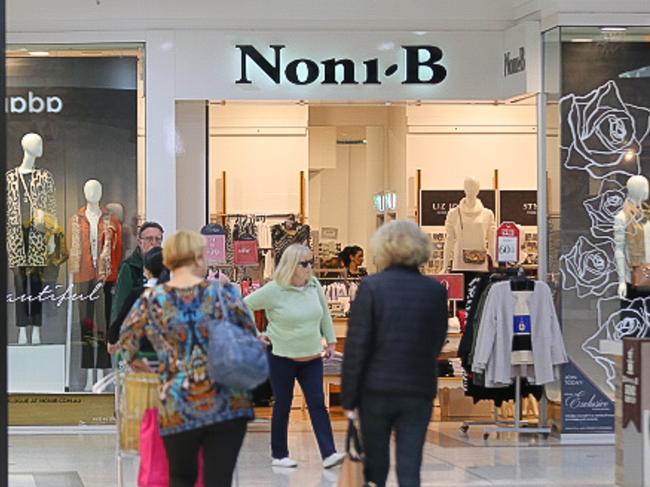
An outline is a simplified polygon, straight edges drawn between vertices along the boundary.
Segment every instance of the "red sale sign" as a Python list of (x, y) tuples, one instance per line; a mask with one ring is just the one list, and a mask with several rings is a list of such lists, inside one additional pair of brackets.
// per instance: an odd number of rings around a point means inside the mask
[(430, 276), (442, 284), (448, 290), (448, 299), (454, 301), (461, 301), (465, 299), (464, 288), (465, 290), (464, 281), (464, 274), (438, 274)]
[(521, 237), (519, 228), (512, 222), (503, 222), (497, 231), (497, 262), (502, 263), (515, 263), (519, 262), (520, 254), (520, 239)]

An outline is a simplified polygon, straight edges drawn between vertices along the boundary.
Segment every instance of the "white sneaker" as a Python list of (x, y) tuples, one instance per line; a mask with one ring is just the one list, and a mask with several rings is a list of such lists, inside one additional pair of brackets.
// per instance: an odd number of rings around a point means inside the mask
[(334, 453), (329, 456), (323, 461), (323, 468), (328, 469), (336, 466), (342, 464), (346, 457), (346, 453)]
[(272, 462), (272, 467), (294, 468), (298, 467), (298, 463), (288, 457), (284, 457), (286, 458), (278, 459), (273, 459)]

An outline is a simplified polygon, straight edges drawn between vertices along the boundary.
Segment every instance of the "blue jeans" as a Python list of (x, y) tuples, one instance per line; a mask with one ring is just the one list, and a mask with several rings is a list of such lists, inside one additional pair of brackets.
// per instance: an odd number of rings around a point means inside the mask
[(315, 433), (322, 458), (326, 458), (336, 452), (329, 414), (326, 408), (323, 387), (323, 365), (321, 357), (307, 362), (299, 362), (269, 353), (270, 371), (270, 379), (274, 397), (271, 430), (271, 436), (272, 458), (281, 459), (289, 456), (288, 443), (288, 426), (295, 381), (297, 378), (306, 400), (313, 429)]
[(392, 394), (371, 393), (367, 392), (362, 395), (359, 410), (363, 445), (366, 453), (365, 464), (366, 481), (373, 482), (379, 487), (385, 487), (390, 465), (390, 440), (392, 431), (396, 432), (396, 467), (399, 487), (420, 487), (420, 472), (422, 461), (423, 449), (432, 412), (432, 400), (418, 397), (402, 397)]

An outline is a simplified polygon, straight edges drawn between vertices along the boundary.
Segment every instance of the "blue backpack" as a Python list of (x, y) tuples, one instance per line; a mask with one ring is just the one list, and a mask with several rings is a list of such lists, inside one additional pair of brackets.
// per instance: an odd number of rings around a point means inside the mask
[(267, 380), (269, 373), (269, 366), (265, 347), (254, 334), (235, 324), (229, 319), (227, 307), (224, 301), (220, 284), (216, 284), (218, 298), (222, 311), (223, 320), (212, 320), (208, 325), (209, 334), (208, 353), (208, 372), (212, 380), (218, 384), (235, 389), (251, 390)]

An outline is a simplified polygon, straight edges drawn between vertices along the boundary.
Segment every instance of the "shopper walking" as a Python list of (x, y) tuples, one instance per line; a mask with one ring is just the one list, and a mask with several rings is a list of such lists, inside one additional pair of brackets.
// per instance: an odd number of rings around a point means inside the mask
[(122, 261), (118, 275), (114, 296), (111, 309), (111, 323), (115, 321), (123, 307), (126, 300), (132, 290), (138, 287), (142, 287), (144, 283), (143, 263), (143, 258), (146, 253), (153, 248), (162, 246), (163, 237), (163, 229), (161, 225), (155, 222), (145, 222), (138, 228), (138, 245), (131, 255)]
[(396, 444), (397, 475), (400, 487), (419, 487), (423, 447), (437, 389), (436, 361), (446, 337), (448, 315), (447, 292), (438, 282), (421, 274), (417, 267), (430, 259), (431, 241), (413, 222), (395, 221), (382, 226), (373, 237), (376, 260), (382, 272), (369, 277), (362, 282), (352, 307), (344, 355), (342, 381), (342, 404), (349, 417), (358, 409), (366, 455), (365, 462), (366, 481), (385, 487), (390, 463), (390, 435), (395, 430)]
[(255, 326), (250, 313), (233, 286), (222, 286), (219, 281), (209, 282), (204, 279), (207, 270), (203, 256), (205, 242), (202, 236), (195, 232), (180, 231), (170, 237), (163, 249), (164, 264), (173, 272), (168, 282), (147, 290), (134, 306), (123, 324), (119, 342), (124, 358), (138, 368), (143, 367), (136, 358), (141, 338), (146, 335), (158, 354), (161, 389), (160, 424), (170, 466), (171, 487), (193, 487), (197, 477), (199, 448), (203, 447), (205, 457), (204, 480), (206, 487), (230, 487), (236, 462), (247, 428), (247, 423), (254, 415), (250, 391), (236, 390), (216, 385), (207, 375), (208, 323), (221, 316), (220, 294), (229, 313), (229, 320), (254, 334)]
[(265, 309), (269, 323), (267, 331), (261, 338), (269, 345), (270, 377), (274, 398), (271, 432), (272, 465), (278, 467), (297, 467), (297, 462), (289, 457), (288, 442), (288, 426), (295, 381), (297, 378), (307, 402), (311, 420), (325, 468), (330, 468), (341, 463), (346, 455), (336, 452), (330, 419), (325, 403), (323, 388), (323, 336), (328, 343), (324, 353), (329, 357), (335, 350), (336, 341), (332, 321), (321, 285), (313, 275), (314, 260), (311, 250), (304, 245), (294, 244), (285, 249), (274, 275), (274, 279), (257, 291), (245, 298), (245, 303), (253, 310)]
[[(143, 264), (143, 272), (146, 282), (141, 286), (137, 286), (133, 288), (127, 297), (116, 319), (110, 325), (107, 332), (108, 350), (111, 354), (116, 352), (118, 348), (117, 342), (119, 337), (121, 326), (134, 304), (146, 289), (155, 287), (159, 282), (163, 270), (166, 270), (163, 263), (163, 251), (161, 247), (154, 247), (144, 255)], [(141, 345), (140, 350), (144, 352), (153, 352), (151, 345), (145, 337)]]

